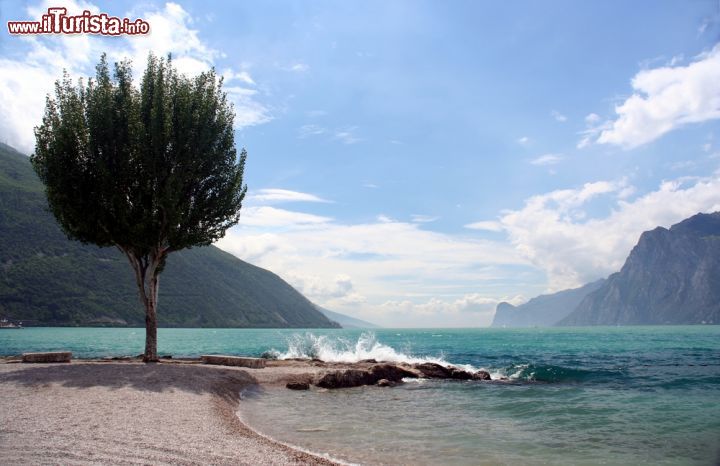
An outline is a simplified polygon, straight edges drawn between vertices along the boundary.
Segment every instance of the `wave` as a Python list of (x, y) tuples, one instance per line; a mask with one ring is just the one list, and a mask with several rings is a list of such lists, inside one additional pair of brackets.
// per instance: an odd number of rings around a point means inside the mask
[(541, 382), (550, 383), (575, 383), (601, 381), (609, 381), (621, 379), (626, 376), (625, 372), (621, 370), (595, 369), (580, 369), (548, 364), (536, 364), (529, 363), (525, 364), (513, 364), (490, 374), (494, 378), (495, 374), (513, 381)]
[(476, 367), (470, 364), (452, 363), (441, 356), (437, 357), (424, 355), (420, 356), (400, 351), (379, 341), (373, 332), (364, 332), (354, 341), (335, 336), (317, 335), (309, 332), (302, 334), (292, 334), (287, 341), (287, 350), (281, 351), (274, 349), (264, 353), (263, 357), (275, 359), (317, 359), (327, 362), (352, 363), (370, 359), (383, 362), (416, 364), (429, 362), (474, 372), (481, 369), (489, 372), (493, 380), (510, 382), (579, 383), (616, 380), (624, 378), (626, 374), (621, 370), (595, 369), (583, 369), (550, 364), (523, 362), (512, 363), (503, 367)]
[(380, 362), (409, 363), (410, 364), (430, 362), (446, 366), (463, 367), (462, 365), (452, 364), (440, 357), (416, 356), (398, 351), (390, 346), (379, 342), (373, 332), (363, 332), (355, 342), (342, 338), (332, 338), (324, 335), (318, 336), (311, 333), (295, 334), (288, 338), (288, 350), (283, 352), (273, 349), (263, 355), (277, 359), (317, 359), (327, 362), (336, 362), (349, 363), (372, 359)]

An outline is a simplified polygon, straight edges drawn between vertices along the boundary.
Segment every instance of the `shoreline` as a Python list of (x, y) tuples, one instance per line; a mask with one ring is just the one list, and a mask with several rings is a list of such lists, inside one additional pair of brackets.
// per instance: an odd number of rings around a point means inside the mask
[(242, 419), (241, 391), (253, 386), (279, 385), (312, 367), (294, 365), (254, 369), (197, 364), (193, 361), (166, 361), (149, 365), (132, 361), (78, 360), (63, 364), (36, 364), (16, 363), (6, 358), (0, 364), (0, 388), (3, 393), (3, 408), (0, 412), (0, 441), (6, 461), (17, 464), (52, 462), (90, 464), (111, 462), (117, 464), (289, 464), (338, 465), (349, 464), (337, 459), (277, 440), (256, 430)]

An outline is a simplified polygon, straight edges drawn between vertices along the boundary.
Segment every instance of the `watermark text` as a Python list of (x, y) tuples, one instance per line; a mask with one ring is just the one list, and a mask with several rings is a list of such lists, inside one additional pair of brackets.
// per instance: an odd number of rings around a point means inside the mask
[(79, 15), (67, 15), (67, 9), (63, 7), (50, 7), (39, 21), (7, 21), (8, 33), (15, 35), (60, 34), (90, 34), (116, 36), (121, 35), (144, 35), (150, 33), (150, 26), (148, 22), (140, 18), (133, 20), (111, 16), (105, 13), (93, 14), (88, 10)]

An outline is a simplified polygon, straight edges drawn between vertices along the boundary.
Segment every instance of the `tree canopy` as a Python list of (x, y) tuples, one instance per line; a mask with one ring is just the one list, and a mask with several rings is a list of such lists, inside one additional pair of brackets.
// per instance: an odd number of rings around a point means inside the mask
[(150, 327), (157, 327), (156, 316), (158, 277), (169, 253), (194, 246), (207, 245), (222, 237), (227, 229), (238, 222), (242, 203), (248, 187), (242, 184), (246, 152), (237, 153), (234, 142), (233, 109), (214, 70), (189, 78), (177, 72), (170, 59), (159, 59), (150, 54), (139, 88), (133, 84), (132, 69), (129, 62), (116, 63), (112, 75), (104, 54), (96, 68), (96, 77), (74, 85), (67, 73), (56, 84), (54, 98), (48, 96), (42, 124), (35, 129), (36, 149), (31, 159), (36, 172), (45, 185), (50, 208), (68, 237), (87, 243), (118, 248), (126, 255), (134, 270), (142, 301), (145, 306), (149, 345), (146, 349), (145, 360), (157, 359)]

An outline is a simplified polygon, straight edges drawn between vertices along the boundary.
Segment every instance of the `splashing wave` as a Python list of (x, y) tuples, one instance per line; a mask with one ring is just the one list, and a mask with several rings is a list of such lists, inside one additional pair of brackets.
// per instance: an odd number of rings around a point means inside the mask
[(454, 365), (439, 357), (419, 357), (404, 353), (378, 341), (374, 333), (370, 332), (363, 332), (355, 342), (342, 338), (335, 338), (323, 335), (319, 336), (309, 333), (292, 335), (288, 340), (288, 350), (284, 352), (273, 349), (264, 355), (280, 359), (300, 358), (305, 359), (318, 359), (328, 362), (340, 362), (349, 363), (369, 359), (383, 362), (408, 363), (421, 363), (430, 362), (448, 366)]

